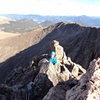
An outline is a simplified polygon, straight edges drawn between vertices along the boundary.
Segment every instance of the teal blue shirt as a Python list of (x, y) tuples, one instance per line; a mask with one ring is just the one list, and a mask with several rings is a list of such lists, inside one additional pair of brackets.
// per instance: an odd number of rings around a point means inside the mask
[(50, 61), (53, 65), (56, 65), (57, 63), (57, 58), (55, 56), (52, 60), (52, 58), (48, 56), (45, 58)]

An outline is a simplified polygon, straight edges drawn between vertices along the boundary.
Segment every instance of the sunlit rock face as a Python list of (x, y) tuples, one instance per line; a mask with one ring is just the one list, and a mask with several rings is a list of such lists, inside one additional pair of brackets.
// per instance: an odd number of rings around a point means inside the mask
[(78, 84), (70, 90), (66, 92), (66, 100), (80, 100), (78, 99), (87, 100), (100, 100), (100, 58), (96, 59), (95, 59), (91, 62), (89, 67), (86, 73), (86, 74), (83, 75), (80, 80)]

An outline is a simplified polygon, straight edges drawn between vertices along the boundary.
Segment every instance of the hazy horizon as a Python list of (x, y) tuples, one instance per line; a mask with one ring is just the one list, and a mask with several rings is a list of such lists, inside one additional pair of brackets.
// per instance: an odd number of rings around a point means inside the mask
[(83, 15), (48, 15), (36, 14), (31, 14), (33, 13), (27, 14), (23, 14), (11, 13), (7, 13), (9, 14), (6, 13), (4, 14), (0, 14), (0, 16), (9, 15), (31, 15), (35, 16), (33, 15), (40, 16), (52, 16), (57, 17), (55, 16), (68, 17), (79, 17), (83, 16), (90, 17), (100, 17), (100, 16), (95, 16)]
[(100, 13), (98, 13), (100, 10), (100, 0), (28, 0), (30, 1), (26, 0), (12, 0), (14, 1), (8, 0), (0, 0), (0, 14), (23, 14), (27, 15), (25, 14), (41, 15), (56, 16), (82, 16), (80, 15), (93, 16), (100, 17)]

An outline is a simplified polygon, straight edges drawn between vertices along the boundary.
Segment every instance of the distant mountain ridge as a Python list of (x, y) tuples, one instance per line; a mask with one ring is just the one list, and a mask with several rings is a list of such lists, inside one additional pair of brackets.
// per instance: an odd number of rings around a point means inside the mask
[[(99, 28), (100, 26), (100, 17), (91, 17), (83, 15), (84, 16), (49, 16), (33, 15), (21, 15), (13, 14), (10, 14), (6, 15), (0, 15), (2, 17), (0, 17), (1, 19), (0, 20), (3, 22), (0, 22), (1, 23), (0, 26), (0, 30), (5, 32), (16, 33), (22, 33), (29, 32), (36, 29), (41, 27), (45, 28), (51, 25), (61, 22), (63, 22), (67, 24), (73, 23), (76, 24), (76, 23), (82, 26), (90, 27), (94, 27)], [(3, 17), (4, 19), (4, 20), (2, 19)]]
[(68, 23), (76, 23), (86, 26), (96, 27), (100, 27), (100, 17), (94, 17), (90, 16), (92, 17), (83, 15), (81, 16), (46, 16), (36, 15), (28, 14), (30, 15), (26, 15), (18, 14), (20, 15), (14, 14), (6, 14), (8, 15), (4, 14), (6, 15), (2, 15), (5, 16), (9, 17), (15, 20), (28, 19), (33, 19), (31, 20), (36, 21), (40, 23), (47, 21), (49, 21), (55, 23), (63, 21), (63, 22)]

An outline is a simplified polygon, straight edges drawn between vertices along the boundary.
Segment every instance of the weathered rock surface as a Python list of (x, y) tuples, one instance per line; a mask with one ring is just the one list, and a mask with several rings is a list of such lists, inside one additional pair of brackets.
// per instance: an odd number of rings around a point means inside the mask
[[(32, 89), (31, 91), (30, 100), (42, 100), (43, 97), (43, 100), (80, 100), (78, 99), (87, 100), (99, 100), (100, 98), (100, 92), (99, 94), (100, 88), (100, 58), (96, 59), (91, 62), (89, 67), (86, 73), (80, 78), (78, 80), (73, 78), (69, 79), (69, 80), (65, 78), (68, 73), (66, 70), (66, 66), (65, 69), (61, 71), (61, 67), (59, 72), (57, 68), (57, 67), (52, 65), (53, 64), (49, 63), (45, 58), (41, 60), (40, 60), (38, 64), (38, 67), (39, 69), (36, 68), (36, 70), (40, 70), (36, 77), (33, 79), (32, 78), (32, 74), (28, 75), (32, 70), (32, 73), (34, 73), (33, 69), (35, 68), (33, 67), (34, 63), (33, 64), (32, 66), (33, 68), (26, 68), (25, 72), (24, 73), (26, 74), (22, 74), (22, 69), (20, 68), (16, 69), (15, 71), (17, 74), (12, 77), (11, 80), (5, 82), (8, 83), (8, 86), (5, 84), (0, 85), (0, 100), (14, 100), (16, 97), (16, 100), (25, 100), (27, 96), (27, 84), (31, 81), (33, 80)], [(69, 65), (73, 63), (70, 59), (68, 62), (70, 62)], [(25, 76), (26, 78), (21, 78)], [(64, 70), (65, 74), (63, 72)], [(19, 79), (21, 80), (16, 80)], [(57, 66), (59, 67), (61, 66)], [(75, 63), (74, 64), (75, 66)], [(34, 78), (34, 75), (33, 76)]]
[[(60, 86), (56, 84), (59, 84), (61, 82), (69, 81), (66, 83), (66, 85), (67, 86), (66, 89), (68, 88), (69, 89), (72, 85), (73, 87), (75, 83), (76, 84), (74, 80), (68, 81), (69, 79), (74, 79), (72, 78), (80, 79), (80, 76), (81, 75), (86, 72), (83, 68), (84, 71), (85, 72), (81, 72), (81, 73), (79, 76), (79, 72), (80, 68), (82, 68), (80, 65), (76, 64), (71, 61), (72, 60), (68, 58), (66, 62), (68, 62), (65, 67), (64, 63), (62, 66), (59, 62), (57, 65), (54, 65), (44, 58), (45, 59), (40, 60), (38, 64), (38, 66), (40, 69), (39, 73), (38, 74), (35, 78), (33, 83), (35, 84), (32, 87), (32, 89), (30, 99), (33, 100), (37, 100), (41, 99), (40, 100), (46, 95), (50, 88), (52, 88), (52, 87), (57, 85), (58, 87)], [(77, 70), (72, 71), (75, 73), (70, 72), (70, 69), (74, 69), (72, 68), (77, 69), (79, 70), (75, 71)], [(62, 92), (65, 92), (65, 90), (63, 91), (62, 89)], [(66, 67), (69, 66), (69, 68)], [(53, 98), (52, 98), (52, 99), (56, 100)], [(81, 67), (77, 67), (79, 66)], [(76, 74), (77, 72), (77, 76)], [(74, 68), (75, 67), (77, 68)], [(60, 88), (59, 89), (60, 91)], [(52, 89), (51, 90), (52, 92)]]
[(73, 62), (72, 62), (70, 57), (67, 57), (65, 67), (66, 65), (66, 67), (71, 73), (71, 75), (78, 79), (80, 79), (81, 76), (85, 73), (86, 73), (86, 70), (81, 66), (80, 65)]
[[(68, 69), (70, 71), (71, 75), (73, 75), (74, 77), (78, 78), (79, 75), (82, 75), (82, 73), (85, 73), (87, 71), (83, 68), (80, 65), (76, 64), (71, 61), (71, 58), (66, 56), (66, 54), (65, 55), (64, 48), (59, 44), (59, 42), (55, 40), (54, 40), (50, 43), (50, 51), (54, 51), (55, 52), (56, 57), (58, 61), (58, 64), (57, 67), (59, 69), (58, 66), (63, 66), (61, 68), (63, 67), (65, 69), (67, 70)], [(66, 67), (65, 67), (66, 64)], [(66, 68), (66, 67), (68, 67)]]
[(66, 92), (66, 100), (100, 100), (100, 59), (99, 57), (96, 61), (96, 59), (91, 62), (89, 67), (86, 73), (86, 74), (83, 75), (77, 85), (70, 90)]
[(54, 87), (51, 88), (47, 94), (43, 99), (44, 100), (65, 100), (66, 95), (66, 91), (71, 89), (73, 87), (78, 83), (78, 81), (74, 79), (72, 79), (65, 82), (62, 82), (58, 84)]
[(74, 79), (69, 80), (63, 83), (61, 83), (57, 85), (56, 86), (51, 88), (47, 94), (43, 99), (44, 100), (100, 100), (100, 59), (99, 57), (96, 61), (96, 59), (91, 62), (89, 67), (86, 73), (82, 76), (80, 80), (78, 81)]
[[(30, 98), (32, 100), (37, 100), (43, 98), (47, 93), (51, 87), (55, 86), (60, 82), (68, 80), (69, 78), (70, 73), (66, 67), (64, 67), (64, 71), (62, 72), (61, 73), (60, 65), (56, 66), (57, 65), (54, 65), (45, 59), (43, 59), (39, 62), (38, 66), (40, 67), (40, 70), (38, 74), (34, 80), (34, 85), (31, 87), (33, 88), (32, 91)], [(58, 70), (59, 68), (59, 72)]]

